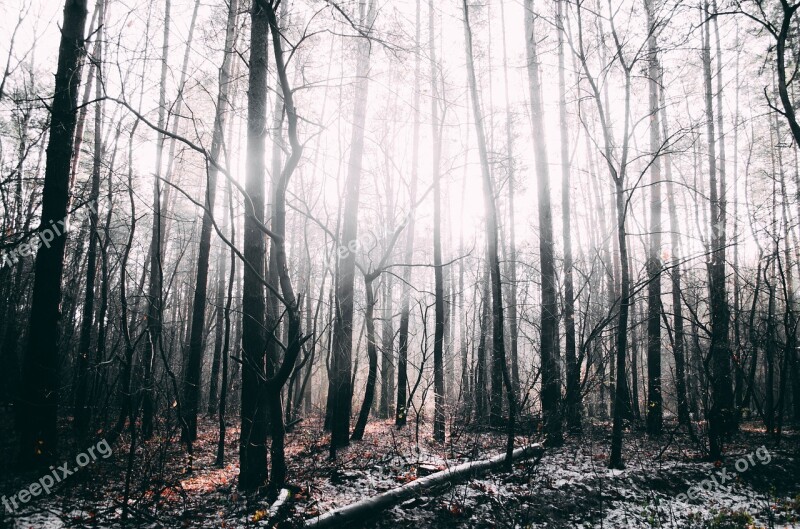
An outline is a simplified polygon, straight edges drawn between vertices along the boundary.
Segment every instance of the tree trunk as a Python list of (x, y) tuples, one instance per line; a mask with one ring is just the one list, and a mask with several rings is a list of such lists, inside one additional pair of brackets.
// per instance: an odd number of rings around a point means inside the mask
[[(401, 314), (398, 335), (397, 392), (395, 422), (398, 427), (406, 426), (407, 418), (406, 404), (407, 398), (408, 376), (407, 372), (410, 311), (410, 285), (412, 269), (408, 266), (403, 269), (403, 282), (401, 302)], [(419, 50), (421, 39), (421, 15), (420, 0), (416, 0), (415, 47), (415, 64), (413, 106), (414, 110), (413, 127), (410, 193), (410, 204), (414, 204), (416, 200), (419, 166), (420, 110), (420, 98), (421, 56)], [(406, 230), (404, 264), (411, 264), (414, 248), (415, 218), (411, 215)]]
[(620, 251), (621, 273), (621, 283), (620, 306), (616, 348), (616, 363), (617, 383), (614, 398), (614, 413), (613, 417), (611, 455), (609, 463), (610, 468), (622, 468), (622, 437), (623, 421), (630, 413), (630, 398), (626, 378), (625, 358), (627, 347), (628, 314), (630, 303), (630, 276), (625, 225), (626, 198), (622, 179), (616, 179), (616, 197), (618, 238)]
[(369, 363), (369, 371), (363, 401), (355, 427), (351, 436), (351, 440), (362, 440), (372, 404), (373, 403), (377, 376), (377, 365), (378, 359), (374, 318), (375, 294), (374, 296), (373, 281), (377, 276), (374, 274), (365, 274), (364, 279), (366, 295), (365, 322), (367, 337), (367, 347)]
[(431, 133), (433, 141), (432, 169), (433, 187), (433, 253), (435, 284), (434, 290), (435, 298), (434, 370), (434, 415), (433, 436), (435, 441), (441, 443), (445, 442), (445, 419), (444, 402), (445, 398), (444, 375), (444, 328), (445, 324), (444, 283), (442, 264), (441, 233), (441, 188), (440, 179), (441, 135), (439, 119), (439, 110), (438, 67), (434, 34), (434, 7), (433, 0), (428, 1), (429, 10), (428, 39), (430, 58), (431, 124)]
[[(675, 365), (676, 392), (679, 424), (691, 428), (687, 396), (686, 375), (685, 333), (681, 295), (682, 291), (681, 268), (681, 228), (678, 218), (673, 180), (671, 170), (671, 160), (667, 154), (664, 161), (667, 190), (668, 210), (670, 219), (671, 273), (671, 294), (673, 314), (673, 325), (674, 333), (673, 354)], [(667, 138), (667, 120), (664, 90), (660, 90), (663, 138)], [(661, 79), (658, 84), (663, 86)]]
[[(32, 467), (54, 462), (57, 451), (57, 413), (59, 393), (59, 368), (58, 349), (62, 274), (66, 240), (66, 234), (61, 234), (37, 251), (34, 276), (34, 283), (29, 322), (28, 343), (23, 363), (21, 393), (17, 408), (19, 416), (19, 461), (23, 466)], [(47, 150), (39, 236), (44, 243), (44, 231), (52, 230), (60, 220), (66, 222), (69, 198), (70, 161), (73, 153), (73, 135), (75, 131), (77, 102), (80, 77), (77, 73), (83, 52), (84, 32), (87, 15), (87, 0), (66, 0), (59, 49), (53, 101), (51, 107), (50, 135)]]
[(542, 289), (541, 298), (541, 316), (540, 347), (541, 369), (541, 397), (546, 443), (551, 446), (559, 446), (562, 442), (561, 400), (559, 359), (556, 351), (557, 329), (557, 304), (553, 229), (550, 190), (550, 179), (545, 134), (541, 84), (533, 12), (533, 0), (525, 0), (525, 25), (527, 60), (534, 148), (536, 163), (539, 230), (539, 247)]
[[(336, 313), (333, 332), (333, 352), (329, 390), (334, 395), (332, 400), (330, 457), (335, 460), (337, 448), (348, 446), (350, 433), (349, 429), (352, 403), (352, 347), (354, 278), (355, 268), (355, 252), (350, 251), (339, 262), (336, 286)], [(345, 184), (345, 205), (340, 244), (348, 248), (354, 247), (358, 239), (358, 213), (364, 144), (366, 111), (369, 85), (370, 43), (367, 39), (361, 39), (358, 44), (358, 54), (352, 131), (348, 172)], [(362, 27), (372, 27), (376, 14), (375, 0), (369, 0), (368, 13), (364, 8), (365, 0), (361, 0), (361, 11), (367, 13)]]
[(222, 361), (222, 371), (220, 391), (218, 423), (219, 433), (215, 463), (219, 467), (224, 467), (224, 460), (226, 433), (226, 421), (227, 401), (229, 392), (228, 387), (229, 356), (232, 319), (231, 310), (234, 294), (234, 285), (236, 281), (236, 254), (234, 250), (236, 242), (236, 226), (231, 182), (228, 180), (226, 187), (226, 193), (228, 200), (228, 213), (231, 227), (230, 239), (231, 243), (230, 256), (230, 274), (228, 280), (227, 298), (225, 302), (224, 315), (224, 339), (221, 353)]
[(467, 0), (463, 0), (465, 41), (467, 62), (467, 71), (481, 168), (486, 220), (486, 235), (489, 273), (491, 278), (492, 322), (492, 386), (490, 408), (490, 424), (499, 425), (502, 420), (502, 386), (505, 385), (508, 402), (509, 421), (508, 426), (508, 441), (507, 452), (509, 465), (511, 458), (510, 453), (513, 448), (516, 401), (505, 358), (502, 288), (501, 276), (498, 255), (498, 218), (492, 179), (489, 165), (486, 139), (474, 65), (472, 33), (469, 21), (469, 9)]
[[(190, 442), (197, 439), (197, 417), (200, 406), (200, 386), (203, 361), (208, 276), (211, 247), (212, 218), (216, 201), (216, 191), (219, 169), (213, 164), (209, 164), (207, 171), (205, 205), (201, 227), (194, 296), (192, 305), (191, 326), (187, 369), (184, 381), (184, 429), (182, 433), (185, 441)], [(215, 162), (219, 159), (222, 148), (228, 108), (232, 56), (236, 34), (236, 22), (238, 6), (238, 0), (232, 0), (229, 7), (222, 64), (219, 70), (219, 84), (210, 155)], [(222, 270), (220, 280), (224, 282)], [(192, 23), (190, 33), (195, 29)], [(221, 284), (218, 290), (223, 288)]]
[[(710, 354), (711, 358), (711, 408), (709, 414), (709, 434), (710, 456), (716, 460), (722, 457), (724, 436), (728, 433), (733, 418), (732, 383), (728, 337), (729, 317), (726, 295), (725, 276), (725, 211), (723, 193), (725, 179), (721, 178), (722, 187), (718, 189), (715, 127), (714, 122), (710, 45), (709, 22), (705, 22), (703, 30), (704, 40), (702, 54), (705, 90), (705, 105), (708, 142), (709, 188), (711, 236), (710, 294), (711, 330)], [(705, 16), (709, 14), (708, 0), (705, 4)]]
[[(148, 441), (153, 435), (155, 408), (155, 396), (154, 363), (156, 351), (161, 347), (162, 333), (163, 293), (163, 279), (162, 256), (164, 244), (163, 230), (164, 226), (164, 208), (162, 202), (162, 190), (161, 175), (164, 144), (166, 137), (162, 132), (158, 132), (156, 147), (156, 165), (154, 173), (153, 196), (152, 208), (154, 213), (149, 254), (149, 280), (147, 298), (147, 336), (143, 361), (144, 369), (142, 415), (142, 438)], [(158, 123), (158, 129), (164, 130), (166, 123), (166, 89), (168, 64), (171, 0), (166, 0), (161, 65)]]
[[(304, 527), (311, 529), (321, 529), (345, 527), (354, 522), (364, 522), (385, 510), (434, 487), (455, 483), (493, 469), (498, 469), (507, 462), (507, 455), (503, 454), (484, 460), (467, 462), (413, 481), (407, 484), (380, 494), (328, 512), (312, 519), (306, 520)], [(519, 461), (533, 457), (541, 458), (543, 451), (541, 445), (533, 445), (517, 449), (513, 453), (513, 459)]]
[[(83, 437), (89, 422), (90, 416), (87, 399), (88, 395), (91, 337), (94, 320), (95, 284), (97, 273), (98, 219), (98, 202), (100, 190), (100, 172), (103, 155), (102, 130), (102, 117), (103, 107), (102, 102), (98, 101), (95, 105), (94, 128), (94, 151), (89, 199), (89, 245), (87, 253), (88, 261), (86, 271), (86, 281), (77, 362), (76, 396), (74, 406), (74, 425), (79, 437)], [(105, 17), (105, 0), (99, 0), (97, 4), (98, 14), (98, 28), (94, 50), (95, 54), (93, 60), (96, 64), (94, 69), (96, 76), (96, 96), (98, 100), (102, 97), (101, 65), (102, 61), (102, 48)]]
[(508, 312), (509, 340), (512, 382), (514, 390), (519, 398), (520, 388), (518, 351), (518, 336), (519, 332), (517, 310), (517, 263), (515, 213), (514, 195), (516, 191), (515, 186), (516, 164), (513, 138), (511, 105), (509, 96), (508, 57), (506, 33), (505, 8), (505, 3), (500, 2), (501, 20), (503, 31), (503, 69), (506, 116), (505, 128), (507, 148), (508, 180), (507, 186), (508, 214), (509, 227), (508, 232), (508, 256), (506, 268), (506, 274), (508, 278)]
[(565, 413), (568, 428), (572, 433), (581, 431), (582, 409), (582, 400), (580, 384), (580, 365), (576, 354), (575, 301), (573, 275), (571, 208), (570, 164), (570, 147), (566, 107), (565, 54), (564, 45), (565, 31), (564, 27), (563, 0), (557, 0), (557, 31), (558, 53), (559, 113), (562, 190), (562, 234), (564, 249), (564, 311), (566, 378)]
[(249, 199), (245, 201), (244, 241), (244, 257), (248, 264), (244, 267), (242, 307), (242, 367), (240, 461), (239, 488), (243, 490), (254, 490), (265, 484), (268, 476), (267, 459), (267, 408), (266, 393), (262, 381), (266, 374), (266, 360), (265, 356), (266, 338), (264, 326), (266, 305), (263, 277), (266, 251), (264, 235), (259, 226), (264, 220), (265, 143), (267, 132), (266, 116), (267, 110), (267, 75), (269, 23), (266, 10), (259, 2), (255, 2), (251, 12), (251, 21), (247, 126), (247, 163), (245, 189)]
[(647, 15), (648, 37), (648, 77), (650, 124), (650, 148), (653, 159), (650, 168), (650, 245), (647, 263), (648, 281), (648, 295), (647, 354), (648, 393), (647, 400), (647, 431), (649, 435), (661, 435), (663, 420), (663, 404), (661, 374), (661, 273), (662, 269), (661, 256), (661, 161), (659, 153), (661, 149), (661, 133), (659, 121), (659, 103), (658, 88), (659, 71), (657, 34), (657, 24), (654, 11), (653, 0), (647, 0), (645, 4)]

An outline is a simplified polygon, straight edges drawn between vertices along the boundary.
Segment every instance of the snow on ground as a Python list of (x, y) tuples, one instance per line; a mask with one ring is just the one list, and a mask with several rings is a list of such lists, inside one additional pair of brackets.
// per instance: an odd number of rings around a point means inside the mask
[[(695, 528), (800, 527), (800, 443), (796, 434), (787, 431), (779, 448), (759, 430), (748, 428), (731, 441), (728, 458), (723, 463), (704, 460), (695, 443), (682, 433), (651, 441), (638, 431), (625, 432), (626, 469), (609, 471), (607, 457), (610, 441), (607, 424), (589, 425), (580, 440), (569, 439), (563, 447), (547, 449), (542, 460), (516, 462), (513, 474), (493, 473), (425, 493), (374, 517), (365, 527), (397, 529), (401, 527), (526, 528)], [(472, 432), (457, 428), (444, 449), (432, 442), (428, 426), (411, 424), (399, 432), (389, 420), (369, 423), (364, 440), (340, 451), (336, 462), (329, 461), (326, 435), (318, 419), (309, 419), (286, 438), (292, 496), (288, 518), (282, 514), (280, 527), (300, 526), (302, 520), (380, 493), (452, 465), (501, 453), (504, 445), (503, 432)], [(269, 502), (262, 496), (244, 496), (236, 491), (238, 431), (229, 430), (226, 467), (213, 466), (216, 432), (212, 422), (203, 422), (190, 474), (189, 461), (176, 442), (164, 449), (163, 438), (138, 451), (131, 484), (129, 524), (138, 527), (178, 527), (219, 528), (270, 527)], [(40, 497), (13, 515), (0, 517), (1, 529), (88, 527), (121, 527), (127, 455), (127, 440), (108, 461), (100, 461), (44, 498)], [(0, 475), (0, 494), (11, 494), (33, 481), (33, 477), (8, 474), (5, 467)], [(1, 448), (6, 452), (14, 447), (8, 436)], [(517, 437), (517, 446), (539, 440)]]

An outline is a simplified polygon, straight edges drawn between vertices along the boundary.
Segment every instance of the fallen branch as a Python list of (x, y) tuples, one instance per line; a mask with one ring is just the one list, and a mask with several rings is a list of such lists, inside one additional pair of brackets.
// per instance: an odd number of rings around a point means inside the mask
[(271, 523), (278, 515), (282, 509), (286, 506), (286, 502), (291, 498), (291, 492), (287, 489), (281, 489), (277, 499), (272, 505), (269, 510), (269, 514), (268, 518)]
[[(493, 469), (502, 467), (505, 462), (506, 453), (488, 459), (464, 463), (443, 471), (435, 473), (394, 489), (340, 508), (333, 510), (305, 521), (305, 528), (321, 529), (333, 527), (339, 527), (375, 516), (381, 511), (391, 507), (425, 490), (441, 485), (454, 483)], [(521, 460), (533, 457), (540, 459), (543, 454), (543, 448), (539, 443), (529, 446), (516, 449), (513, 453), (513, 460)]]

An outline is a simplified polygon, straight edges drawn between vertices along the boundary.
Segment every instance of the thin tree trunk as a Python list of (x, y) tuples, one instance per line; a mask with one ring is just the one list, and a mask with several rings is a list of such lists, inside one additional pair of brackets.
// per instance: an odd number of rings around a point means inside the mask
[[(153, 196), (152, 208), (154, 213), (151, 237), (149, 267), (149, 280), (147, 298), (147, 332), (148, 338), (146, 342), (143, 361), (144, 368), (142, 416), (142, 438), (148, 441), (153, 435), (155, 408), (155, 395), (154, 362), (156, 350), (161, 346), (162, 332), (163, 294), (162, 288), (163, 280), (162, 255), (163, 245), (163, 215), (161, 174), (164, 145), (167, 136), (158, 131), (156, 147), (156, 165), (154, 173)], [(158, 121), (158, 128), (163, 131), (167, 123), (166, 88), (168, 64), (171, 0), (166, 0), (162, 51)]]
[[(505, 13), (505, 3), (500, 1), (503, 53), (503, 71), (506, 112), (505, 128), (507, 149), (508, 179), (507, 188), (508, 198), (508, 220), (509, 224), (508, 235), (508, 256), (506, 268), (506, 274), (508, 278), (508, 311), (507, 316), (509, 328), (509, 340), (512, 382), (515, 392), (519, 397), (520, 389), (518, 346), (517, 283), (517, 262), (514, 195), (516, 191), (515, 174), (515, 158), (511, 106), (509, 95), (508, 60)], [(573, 341), (574, 339), (574, 326), (573, 328)]]
[[(407, 421), (407, 411), (406, 407), (408, 380), (407, 368), (408, 364), (408, 348), (410, 315), (411, 267), (406, 266), (403, 271), (403, 282), (401, 302), (401, 313), (398, 334), (397, 393), (395, 421), (397, 427), (404, 427)], [(419, 48), (421, 43), (421, 13), (420, 0), (416, 0), (415, 49), (415, 65), (413, 107), (414, 111), (412, 141), (411, 177), (409, 203), (414, 204), (416, 200), (419, 166), (420, 112), (420, 98), (421, 56)], [(413, 214), (409, 219), (406, 233), (404, 263), (411, 264), (414, 248), (415, 220)]]
[(659, 102), (658, 88), (659, 70), (657, 35), (658, 30), (654, 10), (653, 0), (646, 0), (645, 5), (647, 15), (648, 39), (648, 78), (650, 122), (650, 149), (653, 159), (650, 168), (650, 243), (647, 263), (648, 281), (648, 290), (647, 359), (648, 390), (647, 397), (647, 431), (649, 435), (661, 435), (663, 420), (663, 405), (661, 371), (661, 273), (662, 269), (661, 256), (661, 159), (659, 153), (661, 149), (661, 130), (659, 120)]
[[(702, 55), (705, 90), (705, 105), (708, 141), (709, 190), (711, 234), (710, 294), (711, 334), (710, 354), (711, 358), (711, 408), (709, 414), (709, 432), (710, 456), (716, 460), (722, 457), (724, 437), (730, 429), (733, 416), (731, 364), (728, 339), (729, 313), (726, 297), (725, 274), (725, 236), (724, 175), (720, 173), (720, 186), (718, 188), (715, 126), (714, 121), (710, 45), (709, 22), (705, 22), (703, 30), (704, 41)], [(705, 16), (709, 14), (708, 0), (705, 1)]]
[[(213, 163), (207, 167), (205, 206), (202, 222), (197, 263), (197, 270), (192, 309), (187, 370), (184, 380), (184, 418), (185, 426), (182, 433), (185, 442), (191, 442), (197, 439), (197, 417), (200, 406), (200, 388), (203, 360), (208, 277), (211, 247), (212, 218), (216, 201), (216, 193), (218, 169)], [(238, 7), (238, 0), (230, 0), (222, 65), (219, 70), (219, 84), (210, 155), (215, 162), (219, 159), (225, 139), (224, 134), (229, 103), (230, 78), (234, 44), (236, 37), (236, 23)], [(218, 291), (222, 290), (224, 271), (222, 269)], [(193, 33), (196, 9), (189, 33)]]
[(525, 26), (528, 74), (533, 132), (533, 139), (536, 162), (539, 231), (539, 247), (542, 289), (541, 296), (541, 322), (540, 347), (541, 369), (541, 397), (546, 443), (551, 446), (559, 446), (562, 442), (562, 426), (559, 358), (556, 351), (557, 329), (557, 303), (555, 269), (554, 243), (548, 158), (545, 138), (544, 117), (538, 55), (533, 13), (533, 0), (525, 0)]
[[(492, 394), (490, 420), (493, 424), (500, 424), (502, 417), (502, 385), (505, 385), (509, 408), (507, 463), (510, 465), (513, 448), (515, 419), (516, 415), (516, 399), (506, 363), (504, 337), (502, 286), (498, 252), (498, 219), (492, 179), (489, 165), (486, 139), (474, 65), (472, 33), (469, 21), (469, 8), (467, 0), (463, 0), (465, 42), (467, 61), (467, 71), (481, 168), (486, 218), (486, 237), (488, 248), (488, 267), (491, 280), (492, 322)], [(500, 387), (498, 396), (498, 379)]]
[(378, 358), (374, 320), (374, 307), (376, 302), (374, 293), (373, 282), (377, 276), (374, 274), (365, 274), (364, 278), (366, 297), (365, 320), (369, 366), (368, 376), (363, 401), (355, 427), (351, 436), (351, 440), (362, 440), (372, 404), (373, 403), (377, 376), (377, 366)]
[(224, 339), (221, 353), (222, 359), (222, 371), (218, 421), (219, 433), (215, 463), (219, 467), (224, 467), (224, 461), (226, 434), (226, 421), (227, 401), (229, 392), (228, 387), (229, 356), (232, 319), (231, 310), (234, 294), (234, 285), (236, 281), (236, 253), (234, 249), (236, 242), (236, 227), (231, 183), (228, 179), (226, 187), (226, 193), (228, 200), (228, 211), (231, 229), (230, 240), (231, 244), (230, 255), (230, 271), (228, 281), (227, 297), (224, 309)]
[(444, 282), (442, 265), (441, 216), (441, 185), (440, 180), (441, 132), (439, 120), (439, 110), (438, 67), (434, 34), (434, 7), (433, 0), (428, 1), (429, 10), (428, 39), (430, 58), (431, 123), (431, 133), (433, 140), (432, 172), (433, 184), (433, 253), (435, 284), (434, 290), (435, 302), (434, 366), (434, 415), (433, 436), (435, 441), (441, 443), (445, 442), (445, 421), (444, 402), (445, 398), (444, 375), (444, 327), (445, 323), (444, 290)]
[[(691, 428), (687, 396), (686, 373), (685, 335), (682, 303), (681, 252), (681, 228), (678, 218), (673, 180), (671, 169), (671, 159), (667, 153), (664, 159), (668, 207), (670, 221), (671, 271), (671, 296), (672, 302), (674, 335), (673, 354), (675, 365), (676, 392), (679, 424)], [(667, 139), (667, 120), (664, 90), (660, 90), (660, 98), (662, 117), (661, 121), (663, 137)], [(663, 86), (663, 81), (660, 77), (658, 85)]]
[[(352, 341), (353, 319), (353, 295), (355, 264), (355, 252), (350, 251), (339, 263), (336, 292), (336, 314), (333, 333), (332, 375), (329, 390), (333, 392), (330, 452), (331, 459), (335, 459), (337, 449), (349, 445), (349, 430), (352, 402)], [(353, 247), (358, 239), (358, 213), (364, 144), (366, 111), (368, 97), (371, 44), (365, 37), (358, 42), (358, 53), (351, 143), (347, 177), (345, 183), (345, 198), (344, 215), (340, 243), (346, 247)], [(376, 14), (376, 0), (369, 0), (369, 5), (365, 8), (367, 0), (360, 0), (361, 12), (367, 17), (362, 21), (363, 27), (372, 28)]]
[(557, 0), (557, 21), (559, 104), (560, 148), (561, 159), (562, 233), (564, 249), (564, 311), (566, 378), (565, 413), (568, 428), (572, 433), (581, 431), (582, 409), (582, 400), (580, 384), (580, 364), (576, 356), (575, 301), (573, 274), (571, 207), (570, 164), (570, 148), (566, 106), (565, 54), (564, 45), (565, 32), (564, 25), (563, 0)]
[[(88, 259), (86, 274), (86, 280), (77, 363), (76, 396), (74, 404), (74, 425), (79, 437), (83, 437), (89, 422), (90, 414), (87, 404), (89, 381), (89, 373), (91, 338), (94, 320), (95, 284), (97, 273), (98, 219), (98, 203), (100, 191), (100, 172), (103, 155), (102, 130), (103, 103), (99, 101), (95, 103), (94, 130), (94, 151), (89, 199), (89, 244), (87, 253)], [(95, 54), (93, 59), (96, 78), (96, 95), (98, 101), (102, 96), (101, 66), (103, 61), (102, 48), (105, 17), (105, 0), (97, 0), (98, 16), (98, 29), (94, 48)]]

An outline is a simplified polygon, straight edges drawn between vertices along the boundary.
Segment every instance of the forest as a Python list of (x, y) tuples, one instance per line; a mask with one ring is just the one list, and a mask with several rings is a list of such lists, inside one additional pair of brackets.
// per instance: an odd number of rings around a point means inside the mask
[(774, 0), (0, 0), (0, 528), (250, 527), (667, 528), (800, 528), (800, 1)]

